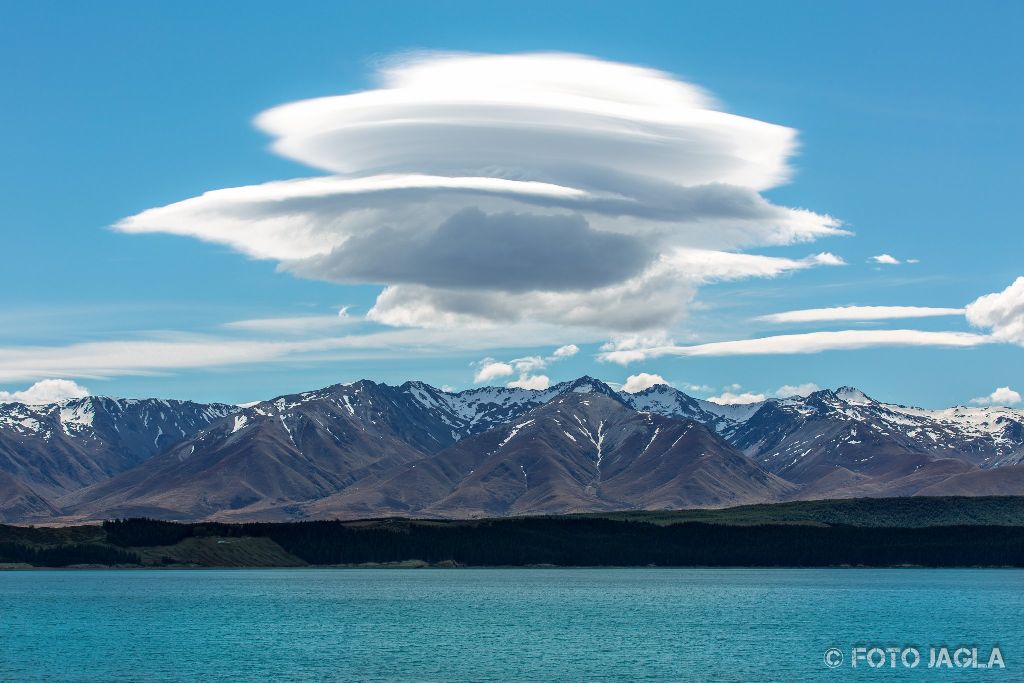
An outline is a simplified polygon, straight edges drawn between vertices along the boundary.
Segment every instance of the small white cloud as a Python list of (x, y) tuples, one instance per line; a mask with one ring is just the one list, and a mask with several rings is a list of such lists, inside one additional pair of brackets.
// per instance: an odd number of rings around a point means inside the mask
[(874, 256), (869, 259), (877, 264), (890, 265), (899, 265), (902, 261), (886, 253)]
[(905, 260), (905, 263), (910, 264), (916, 264), (920, 263), (920, 260), (915, 258), (909, 258)]
[(546, 358), (539, 356), (529, 356), (520, 358), (514, 359), (509, 362), (519, 374), (528, 374), (546, 368), (548, 361)]
[(579, 351), (579, 347), (574, 344), (568, 344), (558, 348), (553, 352), (552, 357), (558, 359), (567, 358), (576, 355)]
[(845, 260), (841, 257), (830, 252), (823, 252), (806, 258), (805, 261), (818, 265), (837, 266), (847, 265)]
[(806, 396), (821, 389), (815, 383), (805, 383), (798, 385), (783, 385), (774, 392), (775, 397), (784, 398), (794, 396)]
[(992, 337), (997, 340), (1024, 345), (1024, 276), (1017, 278), (1012, 284), (1002, 291), (980, 297), (966, 307), (966, 314), (968, 322), (975, 327), (991, 329)]
[(764, 394), (751, 392), (735, 393), (726, 391), (719, 395), (706, 399), (712, 402), (725, 405), (749, 404), (763, 401), (767, 398)]
[(479, 383), (515, 374), (519, 374), (519, 379), (508, 385), (526, 388), (536, 388), (542, 378), (545, 383), (549, 379), (543, 375), (532, 375), (546, 368), (549, 364), (568, 358), (578, 353), (579, 349), (575, 344), (568, 344), (559, 347), (547, 356), (534, 355), (517, 358), (506, 362), (496, 360), (492, 358), (486, 358), (475, 364), (479, 366), (474, 378), (475, 383)]
[(663, 377), (657, 374), (645, 373), (640, 373), (629, 376), (626, 381), (622, 386), (622, 390), (627, 393), (637, 393), (645, 390), (653, 386), (663, 384), (669, 384)]
[(68, 399), (85, 397), (92, 393), (85, 387), (80, 385), (73, 381), (64, 379), (46, 379), (37, 382), (25, 390), (12, 392), (0, 391), (0, 402), (14, 402), (34, 405), (54, 403)]
[(657, 333), (649, 335), (634, 334), (619, 336), (601, 345), (598, 360), (608, 360), (626, 365), (630, 362), (642, 360), (651, 349), (664, 348), (674, 346), (674, 342), (663, 333)]
[(979, 405), (1008, 406), (1016, 405), (1022, 402), (1022, 397), (1020, 393), (1007, 386), (998, 388), (987, 396), (971, 399), (971, 403)]
[(485, 358), (479, 362), (479, 367), (474, 376), (474, 383), (480, 383), (489, 381), (514, 374), (515, 370), (510, 364), (497, 361), (491, 358)]
[(535, 390), (542, 390), (547, 389), (550, 385), (550, 380), (548, 376), (544, 375), (535, 375), (531, 376), (522, 376), (518, 379), (507, 383), (507, 386), (511, 388), (519, 388)]

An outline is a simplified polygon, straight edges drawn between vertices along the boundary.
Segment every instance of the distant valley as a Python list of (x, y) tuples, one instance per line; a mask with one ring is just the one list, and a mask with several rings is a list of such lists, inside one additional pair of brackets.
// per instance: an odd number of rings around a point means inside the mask
[(0, 404), (0, 523), (66, 523), (141, 516), (172, 520), (267, 521), (377, 517), (466, 518), (636, 510), (712, 508), (785, 501), (867, 497), (1024, 495), (1024, 411), (993, 407), (929, 410), (882, 403), (851, 387), (745, 405), (718, 405), (660, 384), (637, 394), (619, 392), (589, 376), (541, 390), (487, 387), (452, 393), (415, 381), (394, 387), (365, 380), (277, 398), (245, 407), (152, 399), (80, 398), (49, 405)]

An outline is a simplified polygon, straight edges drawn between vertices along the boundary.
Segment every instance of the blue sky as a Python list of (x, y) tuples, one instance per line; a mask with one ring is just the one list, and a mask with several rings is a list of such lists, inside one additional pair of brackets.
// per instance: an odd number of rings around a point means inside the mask
[[(529, 371), (556, 381), (587, 373), (618, 383), (643, 371), (702, 396), (749, 392), (770, 395), (784, 385), (857, 386), (884, 400), (935, 407), (969, 402), (1000, 387), (1024, 387), (1022, 352), (1012, 319), (981, 330), (960, 316), (774, 324), (754, 318), (783, 311), (856, 305), (961, 308), (985, 294), (1003, 292), (1023, 273), (1016, 183), (1022, 178), (1024, 94), (1016, 86), (1024, 61), (1018, 34), (1024, 10), (1018, 3), (614, 3), (525, 2), (512, 5), (464, 3), (68, 3), (6, 3), (0, 13), (0, 52), (5, 64), (0, 124), (7, 132), (3, 168), (4, 242), (0, 318), (0, 390), (17, 391), (47, 377), (65, 377), (101, 394), (245, 401), (366, 377), (393, 383), (416, 377), (439, 386), (471, 387), (483, 361), (549, 356), (557, 347), (576, 343), (580, 352)], [(699, 285), (652, 349), (824, 331), (902, 329), (997, 335), (999, 340), (957, 348), (933, 344), (774, 354), (682, 355), (649, 353), (628, 365), (599, 360), (602, 344), (637, 330), (580, 330), (547, 322), (541, 332), (512, 325), (483, 333), (453, 325), (444, 334), (359, 320), (374, 306), (382, 284), (332, 281), (280, 267), (280, 259), (255, 259), (226, 244), (150, 230), (135, 235), (110, 229), (120, 220), (214, 190), (327, 173), (269, 150), (273, 137), (253, 126), (256, 115), (281, 104), (378, 88), (377, 70), (389, 57), (413, 50), (500, 54), (563, 52), (656, 69), (709, 91), (723, 111), (797, 130), (799, 146), (788, 160), (793, 178), (760, 191), (773, 204), (835, 217), (852, 234), (787, 245), (756, 244), (743, 252), (796, 260), (827, 251), (847, 264)], [(247, 362), (209, 360), (200, 346), (232, 348), (231, 343), (288, 344), (397, 330), (405, 336), (346, 350), (316, 348), (296, 354), (259, 349)], [(82, 362), (98, 349), (117, 359), (115, 343), (154, 342), (153, 356), (195, 355), (196, 362)], [(312, 317), (318, 329), (230, 326), (233, 321)], [(350, 321), (329, 325), (340, 307), (349, 306)], [(883, 253), (899, 259), (898, 266), (869, 261)]]

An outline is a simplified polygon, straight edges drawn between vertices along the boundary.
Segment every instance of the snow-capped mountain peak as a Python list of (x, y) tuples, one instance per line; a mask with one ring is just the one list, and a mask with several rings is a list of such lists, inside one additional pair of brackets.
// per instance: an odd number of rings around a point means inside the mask
[(850, 386), (843, 386), (835, 391), (835, 396), (846, 403), (857, 404), (863, 404), (871, 403), (875, 402), (860, 390)]

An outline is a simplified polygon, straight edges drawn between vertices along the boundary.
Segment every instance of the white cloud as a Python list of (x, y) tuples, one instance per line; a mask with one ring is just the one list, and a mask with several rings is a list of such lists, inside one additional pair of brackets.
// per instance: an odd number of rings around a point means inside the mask
[(412, 354), (441, 356), (497, 348), (519, 348), (541, 344), (564, 344), (571, 338), (597, 341), (602, 338), (598, 331), (537, 324), (468, 328), (386, 330), (339, 336), (281, 340), (239, 338), (222, 335), (166, 334), (155, 338), (105, 341), (56, 346), (0, 346), (0, 382), (7, 382), (59, 377), (95, 378), (152, 374), (182, 369), (293, 361), (309, 362), (404, 357)]
[(256, 124), (275, 138), (273, 148), (280, 154), (333, 175), (217, 190), (123, 219), (114, 227), (128, 233), (168, 232), (226, 245), (249, 256), (277, 261), (282, 269), (310, 279), (385, 285), (366, 319), (390, 325), (439, 326), (526, 321), (627, 331), (666, 328), (683, 315), (698, 283), (743, 277), (769, 277), (814, 266), (843, 263), (828, 252), (797, 260), (744, 254), (739, 250), (809, 241), (845, 232), (833, 217), (771, 204), (760, 193), (790, 178), (789, 159), (797, 147), (795, 130), (724, 112), (699, 88), (652, 69), (566, 54), (483, 55), (422, 53), (389, 63), (379, 72), (380, 87), (352, 94), (294, 102), (261, 113)]
[(548, 359), (538, 356), (529, 356), (515, 359), (510, 362), (517, 372), (525, 374), (546, 368), (548, 363)]
[(544, 291), (519, 293), (452, 290), (409, 285), (395, 285), (385, 288), (367, 315), (369, 319), (385, 324), (430, 327), (493, 324), (538, 320), (545, 324), (609, 329), (619, 331), (659, 328), (680, 316), (697, 291), (692, 283), (681, 277), (666, 260), (659, 260), (652, 268), (623, 283), (586, 291)]
[(998, 388), (987, 396), (971, 399), (971, 403), (981, 405), (996, 405), (1009, 406), (1018, 404), (1022, 402), (1022, 397), (1020, 393), (1007, 386)]
[(634, 334), (617, 336), (601, 345), (600, 349), (602, 352), (617, 351), (622, 351), (667, 345), (672, 343), (669, 337), (663, 333), (658, 333), (647, 335)]
[(67, 379), (43, 379), (24, 390), (11, 392), (0, 390), (0, 402), (13, 402), (36, 405), (53, 403), (73, 398), (79, 398), (87, 396), (91, 393), (87, 388)]
[(265, 333), (292, 334), (308, 334), (313, 332), (334, 329), (360, 321), (360, 319), (349, 315), (347, 311), (349, 307), (340, 308), (338, 314), (249, 319), (233, 321), (224, 324), (223, 327), (229, 329)]
[(823, 351), (857, 349), (873, 347), (906, 347), (915, 346), (970, 347), (991, 342), (987, 336), (961, 332), (940, 332), (913, 330), (846, 330), (775, 336), (744, 340), (715, 342), (686, 346), (669, 345), (655, 347), (605, 351), (598, 355), (599, 360), (623, 364), (665, 356), (714, 356), (818, 353)]
[(534, 375), (532, 376), (522, 376), (518, 379), (507, 383), (507, 386), (511, 388), (519, 388), (537, 390), (542, 390), (547, 389), (550, 385), (550, 379), (545, 375)]
[[(951, 331), (930, 331), (909, 329), (820, 331), (801, 334), (779, 335), (752, 339), (714, 342), (685, 346), (677, 345), (664, 337), (653, 337), (646, 340), (640, 336), (625, 337), (618, 341), (604, 345), (597, 359), (625, 365), (634, 362), (665, 356), (711, 356), (815, 353), (832, 350), (847, 350), (867, 348), (929, 346), (955, 348), (972, 347), (995, 342), (1008, 342), (1024, 345), (1024, 275), (1002, 291), (982, 296), (962, 310), (971, 325), (992, 330), (988, 335)], [(916, 307), (840, 307), (828, 309), (812, 309), (775, 314), (761, 318), (775, 322), (794, 322), (859, 319), (878, 319), (960, 314), (961, 309), (939, 309)]]
[(757, 319), (775, 323), (793, 323), (858, 320), (876, 320), (961, 315), (966, 311), (962, 308), (947, 308), (904, 306), (842, 306), (838, 307), (796, 310), (761, 316)]
[(766, 395), (759, 393), (746, 392), (740, 393), (735, 393), (726, 391), (719, 395), (706, 399), (712, 402), (725, 405), (747, 404), (760, 402), (766, 399)]
[(511, 364), (496, 361), (491, 358), (485, 358), (479, 362), (479, 368), (474, 375), (474, 382), (480, 383), (515, 374), (515, 370)]
[(1024, 345), (1024, 276), (1018, 278), (1003, 291), (981, 296), (966, 307), (966, 315), (968, 322), (975, 327), (991, 329), (991, 335), (996, 340)]
[(551, 355), (545, 356), (534, 355), (516, 358), (506, 362), (497, 361), (492, 358), (486, 358), (476, 363), (479, 368), (474, 377), (474, 382), (480, 383), (515, 374), (519, 374), (519, 379), (507, 385), (527, 388), (535, 388), (541, 381), (548, 382), (548, 378), (543, 375), (530, 376), (531, 374), (544, 369), (551, 363), (563, 360), (577, 354), (580, 349), (574, 344), (566, 344), (555, 349)]
[(874, 256), (869, 259), (877, 264), (890, 265), (898, 265), (902, 262), (900, 260), (886, 253)]
[(797, 385), (784, 385), (778, 388), (774, 393), (775, 397), (784, 398), (795, 396), (807, 396), (821, 389), (815, 383), (805, 383)]
[(663, 377), (657, 374), (645, 373), (637, 373), (639, 374), (630, 375), (622, 386), (622, 390), (628, 393), (638, 393), (656, 385), (669, 384)]
[(819, 266), (835, 266), (846, 265), (845, 261), (837, 256), (828, 252), (819, 253), (800, 259), (794, 259), (742, 253), (695, 249), (679, 249), (665, 256), (665, 260), (681, 278), (685, 278), (697, 283), (721, 281), (754, 277), (769, 278), (793, 271)]
[(250, 341), (201, 335), (177, 335), (173, 338), (163, 339), (91, 342), (65, 346), (0, 348), (0, 381), (7, 381), (43, 377), (66, 376), (97, 378), (114, 376), (151, 374), (173, 369), (210, 367), (279, 360), (346, 348), (346, 338), (293, 341)]
[(767, 398), (765, 394), (746, 391), (742, 391), (743, 385), (736, 383), (732, 383), (724, 387), (721, 394), (707, 398), (706, 400), (723, 405), (736, 405), (754, 403), (763, 401)]
[(567, 344), (569, 345), (564, 345), (558, 348), (552, 353), (552, 357), (558, 359), (567, 358), (576, 355), (579, 351), (579, 347), (574, 344)]

